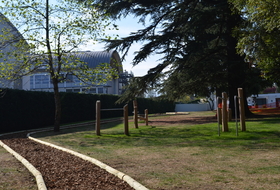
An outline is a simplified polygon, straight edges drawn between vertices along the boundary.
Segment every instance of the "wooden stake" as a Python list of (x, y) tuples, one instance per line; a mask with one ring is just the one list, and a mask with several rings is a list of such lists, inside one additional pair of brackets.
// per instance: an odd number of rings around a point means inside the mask
[(100, 100), (97, 100), (96, 103), (96, 124), (95, 125), (96, 135), (100, 136), (101, 135), (100, 132), (100, 114), (101, 104)]
[(137, 101), (135, 100), (133, 101), (134, 113), (134, 124), (135, 128), (138, 128), (138, 110)]
[(229, 131), (228, 126), (227, 110), (227, 95), (224, 91), (222, 94), (222, 128), (223, 132), (227, 132)]
[(242, 88), (238, 88), (239, 105), (240, 117), (241, 132), (242, 131), (246, 131), (245, 117), (245, 113), (244, 102), (243, 90)]
[(148, 125), (148, 109), (145, 109), (145, 123), (147, 127)]
[(126, 104), (123, 108), (124, 114), (123, 112), (124, 118), (124, 129), (125, 135), (129, 136), (129, 132), (128, 119), (128, 105)]

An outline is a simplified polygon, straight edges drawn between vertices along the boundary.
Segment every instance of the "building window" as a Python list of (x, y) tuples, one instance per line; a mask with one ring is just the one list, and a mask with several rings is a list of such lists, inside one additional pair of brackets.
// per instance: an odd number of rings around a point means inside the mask
[(30, 76), (30, 89), (33, 89), (34, 87), (34, 77), (32, 76)]
[(66, 76), (66, 83), (73, 83), (73, 75), (69, 74)]
[(89, 91), (89, 93), (96, 93), (96, 88), (90, 88)]
[(49, 88), (49, 86), (50, 80), (49, 75), (33, 75), (35, 76), (30, 76), (30, 88)]
[(80, 89), (66, 89), (66, 92), (70, 92), (79, 93), (80, 91)]
[(69, 87), (80, 86), (80, 81), (76, 76), (69, 74), (68, 76), (67, 74), (66, 81), (66, 87)]
[(256, 101), (256, 105), (261, 106), (266, 104), (266, 98), (257, 98)]
[(102, 94), (104, 92), (103, 88), (98, 88), (98, 94)]

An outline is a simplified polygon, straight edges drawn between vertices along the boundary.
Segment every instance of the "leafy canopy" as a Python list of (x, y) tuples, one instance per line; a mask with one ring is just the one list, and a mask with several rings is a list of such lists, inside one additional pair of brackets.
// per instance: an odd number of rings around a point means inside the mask
[(2, 21), (8, 21), (7, 18), (19, 29), (20, 33), (16, 32), (11, 32), (13, 25), (8, 22), (10, 27), (3, 27), (0, 33), (1, 54), (0, 67), (1, 74), (0, 78), (7, 80), (15, 80), (35, 72), (46, 72), (50, 75), (54, 93), (55, 103), (55, 112), (54, 131), (59, 131), (61, 114), (61, 103), (58, 84), (62, 81), (67, 79), (68, 75), (74, 75), (89, 85), (103, 83), (115, 76), (116, 72), (115, 68), (110, 67), (109, 63), (105, 63), (97, 68), (90, 68), (87, 63), (79, 60), (76, 55), (82, 46), (93, 44), (99, 38), (109, 38), (105, 33), (106, 28), (110, 27), (110, 23), (106, 14), (99, 14), (93, 6), (88, 6), (84, 4), (77, 4), (77, 2), (72, 0), (60, 0), (49, 2), (49, 0), (13, 0), (9, 1), (2, 1), (1, 11), (6, 17), (2, 16)]
[[(75, 52), (79, 51), (84, 47), (95, 44), (95, 42), (101, 38), (111, 38), (104, 33), (108, 28), (112, 27), (107, 16), (99, 14), (93, 6), (86, 6), (82, 4), (78, 4), (74, 1), (68, 0), (63, 0), (53, 1), (49, 4), (47, 0), (12, 0), (10, 1), (2, 1), (1, 12), (7, 17), (1, 17), (3, 22), (10, 21), (19, 30), (20, 34), (10, 33), (11, 29), (7, 27), (2, 28), (0, 38), (1, 44), (6, 44), (1, 49), (1, 55), (2, 59), (0, 65), (1, 77), (10, 80), (16, 79), (34, 72), (46, 72), (50, 73), (53, 79), (64, 80), (62, 73), (74, 75), (86, 82), (94, 84), (102, 79), (103, 83), (112, 78), (116, 73), (109, 65), (105, 63), (96, 69), (88, 67), (86, 63), (82, 62), (75, 56)], [(101, 75), (106, 77), (97, 77)]]
[(215, 90), (229, 92), (233, 98), (238, 87), (247, 88), (249, 84), (255, 83), (260, 80), (259, 72), (244, 62), (244, 57), (237, 54), (236, 49), (237, 39), (232, 35), (235, 28), (241, 25), (243, 20), (241, 15), (231, 10), (231, 6), (227, 0), (192, 0), (188, 1), (174, 0), (135, 0), (125, 1), (103, 0), (94, 0), (96, 6), (105, 13), (110, 13), (113, 19), (118, 19), (130, 15), (138, 17), (140, 22), (146, 27), (132, 33), (128, 36), (117, 40), (107, 40), (109, 49), (117, 48), (124, 53), (123, 56), (127, 55), (129, 49), (133, 43), (141, 42), (143, 45), (136, 53), (132, 64), (136, 65), (144, 61), (147, 57), (156, 54), (164, 55), (156, 67), (150, 69), (145, 76), (137, 78), (128, 88), (134, 90), (128, 90), (123, 99), (136, 97), (151, 86), (158, 86), (162, 89), (161, 93), (172, 99), (176, 99), (187, 94), (191, 94), (208, 95)]
[(248, 22), (246, 26), (242, 31), (242, 35), (239, 36), (238, 49), (240, 54), (244, 54), (251, 63), (262, 70), (263, 77), (279, 84), (280, 84), (279, 73), (280, 75), (280, 61), (279, 57), (280, 51), (280, 36), (279, 32), (280, 26), (280, 15), (279, 10), (280, 6), (280, 2), (275, 0), (266, 0), (262, 1), (258, 0), (232, 0), (233, 5), (239, 10), (240, 14), (244, 15)]

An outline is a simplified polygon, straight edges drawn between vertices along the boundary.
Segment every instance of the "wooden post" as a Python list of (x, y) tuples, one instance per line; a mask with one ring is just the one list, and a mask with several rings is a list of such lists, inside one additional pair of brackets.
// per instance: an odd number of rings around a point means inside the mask
[(134, 113), (134, 124), (135, 128), (138, 128), (138, 112), (137, 101), (135, 100), (133, 101)]
[(145, 109), (145, 123), (147, 127), (148, 125), (148, 109)]
[(217, 115), (218, 123), (221, 124), (222, 124), (222, 113), (221, 108), (218, 107), (217, 110)]
[(246, 131), (245, 117), (245, 113), (244, 102), (243, 90), (242, 88), (238, 88), (239, 105), (240, 119), (241, 131)]
[(125, 135), (129, 136), (129, 132), (128, 119), (128, 105), (126, 104), (123, 108), (124, 114), (123, 112), (124, 118), (124, 129)]
[(223, 132), (227, 132), (229, 131), (228, 126), (227, 110), (227, 95), (224, 91), (222, 94), (222, 128)]
[(96, 135), (100, 136), (101, 135), (100, 132), (100, 114), (101, 104), (100, 100), (97, 100), (96, 103), (96, 124), (95, 125)]

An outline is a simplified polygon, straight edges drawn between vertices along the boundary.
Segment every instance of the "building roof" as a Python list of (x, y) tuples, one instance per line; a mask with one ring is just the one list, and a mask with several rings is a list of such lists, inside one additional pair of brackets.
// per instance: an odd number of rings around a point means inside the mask
[[(121, 62), (120, 57), (117, 51), (113, 50), (109, 51), (85, 51), (71, 52), (70, 54), (75, 56), (79, 58), (81, 60), (79, 61), (87, 62), (88, 66), (91, 68), (95, 68), (102, 63), (109, 63), (111, 67), (116, 68), (120, 74), (124, 71), (123, 70)], [(0, 15), (0, 34), (2, 33), (3, 35), (3, 29), (10, 30), (14, 37), (17, 37), (12, 42), (16, 42), (22, 39), (24, 39), (22, 35), (17, 29), (9, 20), (7, 17), (5, 17), (1, 12)], [(10, 48), (13, 48), (12, 50), (14, 50), (14, 48), (10, 40), (0, 40), (0, 51), (11, 51)], [(27, 42), (25, 41), (26, 45), (28, 46)]]
[(99, 64), (104, 63), (109, 63), (111, 67), (116, 68), (118, 69), (119, 73), (122, 73), (123, 70), (121, 62), (120, 57), (117, 51), (113, 50), (109, 51), (85, 51), (75, 52), (75, 56), (77, 56), (80, 60), (81, 61), (87, 62), (89, 67), (92, 68), (94, 68), (98, 66)]
[[(3, 32), (9, 32), (10, 37), (6, 39), (1, 39), (1, 41), (0, 46), (1, 50), (8, 46), (13, 47), (15, 43), (20, 41), (20, 40), (24, 39), (21, 33), (18, 30), (10, 21), (10, 20), (1, 13), (0, 14), (0, 33), (3, 34), (5, 33)], [(27, 45), (28, 45), (25, 39), (24, 41), (26, 46)], [(9, 38), (11, 38), (12, 36), (12, 39)]]

